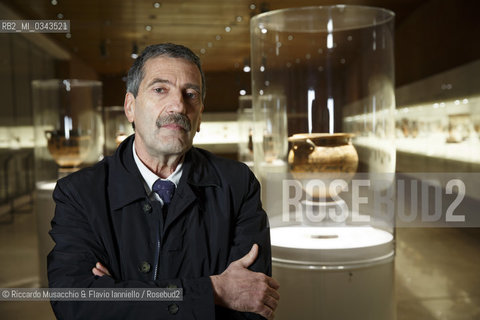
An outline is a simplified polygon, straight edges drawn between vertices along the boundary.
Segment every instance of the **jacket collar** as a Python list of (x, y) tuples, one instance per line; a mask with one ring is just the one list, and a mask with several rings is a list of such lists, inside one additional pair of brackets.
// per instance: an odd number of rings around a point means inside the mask
[(206, 151), (192, 147), (187, 153), (185, 157), (183, 173), (175, 193), (165, 221), (164, 230), (167, 230), (171, 224), (187, 210), (187, 208), (197, 201), (200, 194), (204, 194), (197, 189), (205, 187), (217, 187), (221, 185), (219, 177), (213, 164), (209, 161), (209, 157), (205, 153)]
[(134, 139), (134, 134), (123, 141), (117, 149), (114, 155), (108, 159), (109, 166), (108, 191), (111, 206), (114, 211), (133, 202), (146, 197), (146, 193), (143, 184), (142, 178), (133, 158), (132, 147)]
[[(134, 139), (134, 134), (123, 141), (113, 156), (108, 159), (109, 166), (108, 191), (111, 207), (112, 210), (117, 210), (131, 203), (147, 197), (142, 178), (133, 158), (132, 146)], [(179, 191), (187, 197), (194, 194), (192, 188), (200, 187), (217, 186), (221, 185), (220, 180), (215, 169), (205, 155), (205, 151), (192, 147), (185, 156), (183, 173), (179, 183)], [(188, 186), (183, 185), (188, 184)]]
[(184, 165), (184, 173), (187, 183), (192, 186), (202, 187), (213, 186), (219, 186), (221, 185), (219, 177), (215, 169), (211, 163), (205, 155), (205, 150), (199, 149), (192, 147), (187, 153), (185, 158)]

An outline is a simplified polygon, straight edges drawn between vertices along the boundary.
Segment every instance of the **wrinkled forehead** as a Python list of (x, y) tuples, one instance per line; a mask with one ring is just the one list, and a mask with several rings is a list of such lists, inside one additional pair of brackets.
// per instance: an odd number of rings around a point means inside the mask
[(177, 58), (161, 55), (148, 59), (145, 63), (142, 70), (143, 75), (140, 86), (144, 85), (154, 78), (160, 78), (172, 81), (177, 78), (182, 78), (182, 80), (196, 85), (200, 88), (202, 88), (202, 79), (200, 71), (195, 63), (183, 58)]

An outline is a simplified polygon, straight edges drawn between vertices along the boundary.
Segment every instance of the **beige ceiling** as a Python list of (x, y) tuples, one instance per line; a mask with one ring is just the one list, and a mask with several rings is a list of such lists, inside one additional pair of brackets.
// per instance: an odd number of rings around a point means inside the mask
[[(26, 19), (65, 19), (71, 21), (71, 38), (66, 38), (65, 34), (51, 34), (55, 41), (68, 50), (75, 53), (91, 66), (101, 75), (118, 75), (126, 72), (132, 61), (131, 54), (135, 44), (140, 50), (149, 44), (161, 42), (173, 42), (183, 44), (191, 48), (201, 57), (205, 71), (235, 70), (243, 66), (244, 59), (249, 57), (250, 40), (249, 29), (250, 17), (265, 11), (291, 7), (327, 5), (337, 4), (339, 1), (323, 0), (276, 0), (266, 1), (244, 0), (153, 0), (146, 1), (120, 0), (17, 0), (0, 0)], [(376, 0), (350, 1), (341, 1), (348, 4), (379, 6), (393, 10), (396, 14), (396, 23), (399, 23), (425, 1), (417, 0)], [(227, 32), (225, 27), (230, 27), (231, 31)], [(147, 31), (149, 25), (151, 30)]]

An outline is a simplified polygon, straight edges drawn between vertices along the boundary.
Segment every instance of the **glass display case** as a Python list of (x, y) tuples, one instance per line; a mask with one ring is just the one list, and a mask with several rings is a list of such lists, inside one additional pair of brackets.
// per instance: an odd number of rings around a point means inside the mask
[(238, 129), (239, 134), (238, 145), (238, 160), (245, 163), (250, 167), (253, 167), (253, 118), (252, 99), (251, 95), (239, 96), (239, 107), (237, 111)]
[[(413, 154), (426, 157), (432, 160), (445, 163), (449, 160), (453, 161), (457, 164), (462, 163), (454, 168), (450, 167), (438, 168), (438, 164), (432, 166), (438, 171), (458, 170), (460, 172), (478, 171), (480, 163), (480, 96), (471, 96), (448, 100), (434, 101), (398, 107), (396, 115), (396, 140), (397, 150), (402, 154)], [(401, 166), (400, 170), (404, 171), (409, 170), (414, 171), (418, 168)], [(422, 166), (421, 170), (428, 170)]]
[[(77, 170), (81, 167), (95, 163), (102, 157), (103, 141), (103, 131), (101, 115), (102, 82), (95, 81), (64, 79), (53, 79), (49, 80), (36, 80), (32, 81), (34, 124), (34, 142), (36, 194), (34, 205), (39, 233), (39, 257), (46, 257), (54, 245), (48, 234), (50, 223), (54, 213), (54, 204), (52, 195), (57, 179), (67, 175)], [(46, 265), (43, 261), (40, 265), (40, 283), (42, 287), (48, 287)]]
[(252, 95), (255, 127), (253, 137), (255, 172), (262, 184), (262, 201), (270, 219), (273, 266), (273, 275), (281, 284), (282, 299), (276, 313), (277, 319), (393, 319), (395, 314), (393, 294), (394, 216), (390, 200), (394, 192), (395, 152), (393, 30), (395, 14), (385, 9), (357, 6), (335, 6), (294, 8), (273, 11), (254, 16), (251, 21), (251, 41)]
[(103, 108), (103, 120), (105, 131), (105, 135), (104, 154), (105, 156), (113, 154), (121, 142), (130, 135), (134, 133), (132, 125), (127, 119), (124, 111), (124, 107), (120, 106), (108, 106)]
[[(397, 172), (405, 173), (428, 172), (480, 172), (480, 88), (475, 80), (480, 76), (480, 60), (476, 60), (454, 68), (396, 88), (396, 99), (395, 128), (397, 156)], [(476, 192), (472, 189), (470, 195), (476, 198)]]
[(49, 80), (32, 80), (35, 140), (35, 150), (37, 181), (44, 180), (55, 180), (60, 176), (65, 175), (76, 170), (82, 165), (95, 163), (103, 154), (103, 133), (101, 115), (101, 99), (102, 87), (101, 82), (95, 81), (64, 79), (66, 80), (53, 79)]

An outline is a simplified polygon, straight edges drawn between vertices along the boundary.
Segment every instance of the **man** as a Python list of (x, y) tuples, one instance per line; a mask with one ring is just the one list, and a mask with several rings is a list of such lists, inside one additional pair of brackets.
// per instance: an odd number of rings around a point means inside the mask
[(116, 288), (160, 287), (158, 288), (183, 288), (183, 300), (176, 302), (161, 301), (157, 302), (51, 302), (56, 315), (60, 319), (138, 319), (255, 319), (263, 317), (272, 319), (279, 299), (277, 282), (271, 276), (271, 259), (268, 220), (261, 206), (259, 184), (249, 169), (243, 164), (217, 157), (206, 151), (192, 147), (193, 137), (200, 127), (205, 91), (205, 81), (198, 57), (186, 47), (172, 44), (148, 46), (129, 70), (124, 108), (127, 118), (134, 125), (135, 134), (124, 141), (112, 157), (108, 157), (93, 167), (84, 169), (58, 181), (54, 194), (56, 209), (50, 233), (56, 244), (48, 258), (49, 287)]

